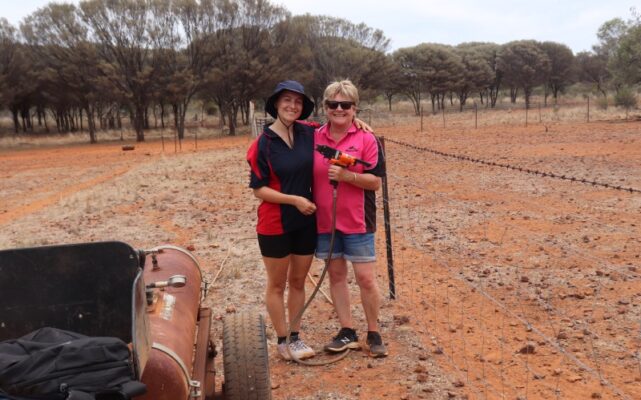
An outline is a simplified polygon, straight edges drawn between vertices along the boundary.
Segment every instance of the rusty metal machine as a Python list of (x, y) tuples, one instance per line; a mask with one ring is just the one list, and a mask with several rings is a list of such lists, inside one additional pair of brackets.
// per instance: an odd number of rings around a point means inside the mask
[(252, 313), (237, 313), (225, 318), (223, 330), (224, 392), (215, 394), (214, 358), (217, 353), (211, 331), (212, 309), (203, 306), (207, 289), (199, 263), (191, 253), (182, 248), (166, 245), (147, 250), (135, 250), (123, 242), (102, 242), (6, 250), (0, 252), (0, 340), (16, 338), (42, 327), (49, 326), (94, 336), (116, 336), (131, 344), (133, 369), (136, 377), (147, 385), (147, 393), (139, 398), (144, 400), (265, 399), (271, 398), (271, 389), (263, 316)]

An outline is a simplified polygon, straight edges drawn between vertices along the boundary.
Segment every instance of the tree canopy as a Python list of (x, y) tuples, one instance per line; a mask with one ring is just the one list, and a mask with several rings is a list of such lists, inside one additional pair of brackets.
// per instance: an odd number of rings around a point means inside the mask
[(78, 5), (51, 3), (33, 12), (16, 28), (0, 17), (0, 107), (11, 111), (15, 132), (32, 132), (36, 124), (49, 131), (48, 121), (54, 120), (57, 132), (87, 130), (92, 143), (97, 141), (98, 130), (122, 126), (122, 115), (129, 117), (138, 140), (144, 140), (145, 130), (151, 127), (150, 119), (164, 127), (169, 118), (179, 137), (184, 136), (187, 111), (195, 99), (215, 106), (230, 134), (235, 134), (238, 122), (248, 123), (249, 102), (265, 100), (278, 80), (291, 79), (301, 80), (311, 98), (320, 103), (326, 85), (336, 79), (351, 79), (361, 90), (364, 102), (384, 95), (391, 111), (393, 96), (404, 96), (413, 103), (416, 114), (421, 112), (421, 101), (429, 97), (433, 113), (445, 107), (446, 97), (462, 111), (470, 98), (476, 97), (488, 107), (495, 107), (501, 90), (509, 90), (514, 102), (521, 90), (528, 107), (534, 88), (542, 87), (546, 101), (550, 93), (556, 101), (568, 86), (577, 81), (590, 83), (605, 96), (608, 90), (641, 84), (641, 18), (634, 9), (630, 21), (617, 18), (604, 22), (597, 32), (598, 42), (591, 51), (575, 54), (563, 43), (522, 40), (502, 44), (475, 42), (453, 46), (426, 42), (390, 52), (390, 41), (381, 30), (340, 18), (307, 14), (294, 16), (285, 8), (267, 0), (82, 0)]

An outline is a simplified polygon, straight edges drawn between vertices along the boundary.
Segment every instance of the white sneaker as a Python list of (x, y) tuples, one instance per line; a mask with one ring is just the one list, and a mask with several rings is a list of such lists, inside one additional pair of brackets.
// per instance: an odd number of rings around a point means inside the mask
[(277, 350), (282, 359), (287, 360), (291, 360), (291, 357), (288, 350), (288, 346), (286, 342), (277, 345)]
[(301, 360), (303, 359), (310, 358), (315, 356), (315, 351), (301, 340), (300, 339), (296, 341), (289, 344), (289, 349), (291, 356)]

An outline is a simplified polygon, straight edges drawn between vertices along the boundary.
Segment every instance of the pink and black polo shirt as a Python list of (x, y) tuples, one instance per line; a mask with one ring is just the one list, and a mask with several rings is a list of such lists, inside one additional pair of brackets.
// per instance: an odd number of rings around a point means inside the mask
[[(285, 194), (297, 195), (312, 200), (312, 185), (313, 139), (314, 127), (306, 124), (296, 122), (294, 126), (294, 147), (290, 149), (288, 145), (272, 130), (266, 126), (261, 134), (251, 145), (247, 153), (247, 160), (251, 167), (249, 188), (255, 189), (266, 186)], [(315, 224), (315, 215), (306, 216), (299, 212), (295, 206), (284, 204), (279, 204), (262, 201), (258, 208), (258, 214), (257, 233), (264, 235), (277, 235), (297, 230)]]
[[(371, 233), (376, 231), (376, 207), (374, 191), (361, 189), (346, 182), (340, 182), (338, 186), (337, 201), (336, 229), (345, 234)], [(333, 140), (329, 132), (329, 124), (325, 124), (315, 131), (314, 138), (315, 145), (320, 144), (330, 146), (371, 164), (371, 167), (366, 168), (361, 164), (349, 167), (350, 171), (361, 173), (370, 173), (379, 177), (383, 177), (383, 160), (379, 142), (373, 134), (359, 129), (354, 124), (350, 127), (346, 135), (338, 143)], [(314, 178), (313, 189), (314, 201), (317, 207), (316, 215), (318, 233), (330, 233), (332, 218), (332, 197), (333, 187), (329, 182), (328, 175), (329, 162), (320, 153), (314, 151)]]

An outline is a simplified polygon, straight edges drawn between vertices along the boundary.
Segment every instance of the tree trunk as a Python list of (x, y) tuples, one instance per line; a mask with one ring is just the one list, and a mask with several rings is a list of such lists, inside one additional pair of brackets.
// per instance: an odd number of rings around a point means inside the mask
[(490, 88), (489, 95), (489, 99), (490, 107), (493, 108), (496, 106), (497, 101), (499, 92), (498, 88)]
[(24, 108), (20, 111), (22, 123), (23, 133), (26, 133), (27, 131), (28, 126), (28, 121)]
[(249, 123), (249, 101), (242, 101), (240, 108), (241, 118), (241, 120), (244, 125), (248, 125)]
[(178, 138), (181, 140), (183, 140), (185, 136), (185, 122), (187, 106), (182, 103), (173, 103), (172, 106), (174, 114), (174, 126), (177, 132)]
[(468, 92), (463, 90), (459, 92), (458, 91), (459, 107), (460, 112), (462, 112), (468, 96)]
[[(85, 108), (86, 113), (87, 117), (89, 136), (90, 143), (93, 144), (97, 143), (95, 121), (95, 111), (90, 105), (86, 105)], [(82, 116), (82, 108), (80, 111)]]
[(157, 107), (155, 105), (153, 108), (154, 125), (154, 129), (156, 129), (158, 128), (158, 124), (157, 111), (156, 112)]
[(229, 121), (229, 136), (236, 136), (237, 117), (239, 109), (239, 106), (235, 104), (231, 104), (230, 107), (228, 119)]
[(530, 109), (530, 98), (532, 94), (533, 88), (529, 87), (524, 87), (523, 90), (524, 90), (525, 104), (526, 109)]
[(134, 113), (133, 117), (134, 127), (136, 134), (136, 142), (142, 142), (145, 140), (144, 136), (145, 114), (146, 106), (139, 104), (134, 105)]
[(510, 89), (510, 99), (512, 104), (516, 103), (516, 101), (518, 94), (518, 88), (512, 87)]
[(164, 102), (161, 101), (159, 105), (160, 105), (160, 110), (161, 128), (164, 129), (165, 129), (165, 106)]
[(388, 104), (388, 111), (391, 112), (392, 110), (392, 104), (393, 94), (387, 93), (386, 92), (385, 96), (387, 100)]
[(45, 131), (48, 135), (50, 132), (48, 125), (47, 120), (46, 110), (44, 110), (43, 113), (43, 122), (45, 127)]
[(18, 109), (15, 105), (10, 107), (11, 111), (14, 125), (14, 133), (18, 134), (21, 128), (20, 123), (20, 121), (18, 117)]
[(148, 107), (145, 106), (143, 109), (143, 129), (149, 129), (150, 127), (149, 120), (149, 116)]

